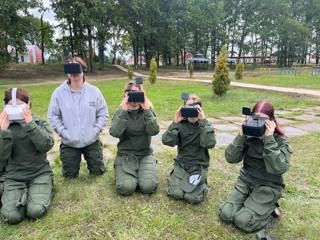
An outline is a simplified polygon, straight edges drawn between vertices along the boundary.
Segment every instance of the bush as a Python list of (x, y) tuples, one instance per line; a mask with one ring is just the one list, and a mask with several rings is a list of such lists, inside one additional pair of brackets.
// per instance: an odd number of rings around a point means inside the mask
[(228, 52), (226, 48), (223, 48), (220, 53), (218, 57), (214, 75), (214, 81), (212, 82), (213, 86), (213, 90), (216, 95), (221, 96), (226, 95), (227, 91), (229, 90), (230, 82), (229, 78), (228, 59)]
[(192, 78), (193, 76), (194, 68), (193, 63), (190, 63), (189, 66), (189, 77)]
[(149, 76), (149, 80), (151, 84), (155, 84), (157, 79), (157, 65), (156, 58), (152, 58), (151, 60), (150, 69)]
[(133, 74), (133, 69), (131, 65), (129, 65), (128, 68), (128, 77), (131, 81), (132, 80)]
[(241, 80), (243, 77), (244, 68), (244, 64), (242, 63), (238, 63), (236, 66), (235, 74), (235, 78), (238, 80)]

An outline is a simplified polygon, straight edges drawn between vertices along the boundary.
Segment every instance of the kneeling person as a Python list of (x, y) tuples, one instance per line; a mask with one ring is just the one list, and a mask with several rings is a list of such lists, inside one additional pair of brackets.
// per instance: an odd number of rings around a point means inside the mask
[[(0, 169), (5, 169), (4, 190), (1, 201), (2, 201), (1, 215), (4, 221), (10, 224), (15, 224), (20, 222), (26, 217), (34, 219), (42, 217), (46, 212), (50, 204), (52, 195), (53, 175), (51, 168), (47, 159), (46, 154), (52, 147), (54, 143), (52, 132), (47, 122), (33, 115), (29, 109), (30, 103), (30, 97), (26, 90), (13, 88), (5, 92), (4, 102), (6, 105), (5, 109), (0, 115)], [(14, 114), (8, 109), (13, 109)]]
[(113, 117), (110, 132), (111, 136), (119, 138), (119, 142), (117, 146), (118, 150), (115, 163), (116, 191), (122, 195), (129, 195), (135, 192), (138, 187), (142, 193), (149, 194), (154, 193), (157, 189), (158, 184), (157, 169), (157, 165), (156, 160), (153, 155), (153, 151), (150, 146), (151, 142), (151, 136), (157, 135), (159, 132), (159, 126), (156, 119), (156, 116), (151, 107), (152, 105), (145, 94), (142, 87), (141, 82), (137, 79), (128, 83), (125, 89), (125, 94), (119, 109), (116, 112)]
[(216, 143), (215, 135), (213, 126), (205, 118), (200, 98), (194, 95), (191, 95), (186, 102), (186, 105), (195, 107), (198, 113), (196, 117), (192, 117), (184, 118), (181, 113), (181, 109), (178, 110), (174, 121), (163, 135), (162, 140), (163, 144), (173, 147), (173, 146), (178, 145), (178, 155), (174, 160), (174, 167), (169, 180), (169, 184), (166, 190), (168, 195), (176, 199), (183, 199), (190, 203), (198, 203), (202, 201), (208, 192), (207, 179), (208, 168), (210, 159), (208, 149), (214, 147)]

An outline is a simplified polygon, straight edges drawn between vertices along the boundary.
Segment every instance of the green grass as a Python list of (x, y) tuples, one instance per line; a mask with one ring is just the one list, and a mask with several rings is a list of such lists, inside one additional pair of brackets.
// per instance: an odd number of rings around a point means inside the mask
[[(168, 81), (159, 81), (152, 87), (147, 81), (144, 86), (150, 99), (154, 103), (154, 108), (160, 120), (169, 120), (173, 118), (176, 110), (182, 103), (180, 96), (182, 92), (186, 92), (198, 94), (202, 99), (204, 103), (204, 109), (207, 116), (213, 117), (218, 116), (241, 115), (242, 106), (253, 106), (258, 100), (263, 99), (271, 101), (274, 105), (276, 109), (286, 109), (296, 107), (304, 108), (310, 106), (318, 105), (319, 101), (308, 99), (298, 99), (282, 94), (271, 92), (258, 91), (236, 88), (232, 88), (225, 97), (221, 97), (213, 96), (211, 86), (197, 83)], [(42, 117), (46, 117), (47, 109), (50, 99), (52, 93), (59, 84), (46, 84), (48, 85), (28, 86), (24, 87), (32, 94), (34, 112)], [(107, 101), (111, 115), (118, 107), (121, 101), (123, 95), (123, 91), (126, 80), (114, 80), (110, 81), (106, 81), (94, 82), (94, 84), (100, 88)], [(0, 92), (4, 91), (4, 87), (0, 87)]]
[[(198, 205), (191, 205), (168, 198), (165, 193), (165, 188), (169, 174), (172, 168), (172, 160), (176, 154), (174, 150), (154, 154), (158, 160), (159, 187), (158, 192), (150, 197), (137, 193), (129, 197), (118, 196), (115, 191), (115, 181), (113, 167), (115, 151), (115, 145), (105, 145), (113, 154), (108, 161), (108, 172), (100, 177), (89, 177), (86, 168), (86, 164), (82, 162), (80, 178), (72, 180), (65, 180), (60, 173), (60, 162), (58, 158), (53, 161), (53, 168), (55, 176), (55, 195), (47, 215), (42, 219), (35, 221), (27, 220), (18, 225), (12, 226), (7, 225), (0, 221), (0, 239), (125, 239), (195, 239), (244, 240), (255, 239), (253, 234), (244, 234), (232, 226), (221, 223), (218, 219), (218, 210), (232, 188), (238, 175), (241, 164), (233, 165), (227, 163), (224, 158), (224, 149), (214, 149), (210, 151), (212, 161), (209, 170), (209, 194), (205, 201)], [(287, 186), (281, 201), (281, 206), (284, 213), (279, 222), (269, 231), (279, 239), (299, 239), (314, 240), (318, 239), (320, 226), (320, 177), (319, 173), (320, 165), (320, 134), (311, 134), (305, 136), (290, 139), (294, 152), (291, 162), (291, 167), (285, 178)], [(211, 86), (188, 83), (160, 81), (154, 86), (145, 83), (149, 97), (153, 102), (159, 119), (172, 119), (175, 110), (181, 103), (180, 96), (181, 90), (199, 94), (204, 100), (206, 113), (210, 116), (239, 114), (243, 105), (251, 106), (259, 99), (264, 98), (268, 99), (274, 103), (277, 109), (282, 109), (318, 105), (316, 101), (305, 99), (296, 99), (292, 97), (273, 93), (239, 89), (231, 89), (227, 96), (223, 98), (212, 97)], [(36, 113), (45, 117), (51, 94), (58, 84), (27, 87), (33, 97), (33, 106)], [(114, 112), (121, 100), (125, 80), (96, 82), (108, 101), (110, 112)]]
[(261, 76), (244, 76), (244, 77), (240, 82), (259, 84), (276, 86), (280, 86), (298, 88), (320, 89), (320, 75), (312, 76), (311, 73), (301, 73), (301, 75), (281, 74), (261, 74)]
[[(101, 177), (89, 177), (85, 163), (82, 163), (80, 178), (73, 180), (66, 180), (61, 177), (59, 165), (54, 165), (55, 181), (55, 195), (49, 212), (44, 218), (36, 221), (27, 220), (16, 226), (9, 226), (0, 221), (0, 239), (139, 239), (210, 239), (233, 240), (247, 240), (255, 238), (253, 234), (245, 234), (230, 225), (225, 225), (217, 219), (218, 210), (232, 188), (239, 171), (241, 164), (235, 165), (228, 164), (224, 158), (224, 149), (215, 149), (210, 151), (212, 161), (209, 171), (209, 194), (205, 201), (198, 205), (191, 205), (168, 198), (165, 193), (166, 180), (172, 167), (172, 159), (175, 155), (175, 151), (170, 151), (156, 155), (158, 162), (158, 172), (160, 180), (158, 192), (151, 196), (146, 196), (136, 192), (133, 196), (125, 197), (119, 196), (115, 191), (113, 164), (113, 158), (109, 159), (108, 172)], [(302, 137), (292, 138), (291, 142), (295, 152), (291, 161), (291, 168), (285, 176), (287, 187), (280, 202), (283, 213), (281, 220), (270, 229), (271, 234), (279, 239), (299, 239), (314, 240), (318, 239), (320, 226), (320, 195), (319, 186), (320, 178), (318, 171), (320, 164), (318, 157), (320, 153), (320, 134), (315, 134)], [(301, 147), (302, 141), (308, 148)]]

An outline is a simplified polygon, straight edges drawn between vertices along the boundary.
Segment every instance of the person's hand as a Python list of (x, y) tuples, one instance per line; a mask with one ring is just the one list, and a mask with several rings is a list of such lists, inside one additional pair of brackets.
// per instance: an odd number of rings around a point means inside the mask
[(265, 135), (268, 136), (273, 135), (276, 127), (276, 123), (275, 122), (270, 120), (266, 120), (265, 126), (266, 124), (266, 130)]
[(121, 108), (125, 111), (129, 110), (128, 109), (128, 97), (129, 99), (127, 92), (126, 92), (124, 97), (120, 105)]
[(7, 113), (4, 110), (2, 113), (1, 111), (0, 118), (0, 126), (1, 130), (7, 130), (10, 124)]
[(27, 124), (32, 122), (33, 119), (31, 110), (27, 108), (23, 110), (23, 114), (25, 121)]
[(200, 106), (197, 108), (198, 114), (198, 120), (202, 120), (205, 119), (205, 115), (203, 110)]
[(182, 108), (179, 108), (176, 112), (176, 114), (174, 122), (177, 123), (181, 122), (183, 120), (183, 116), (182, 118), (180, 110)]
[(246, 119), (241, 123), (240, 128), (239, 135), (241, 136), (245, 135), (243, 133), (243, 130), (242, 125), (246, 123), (248, 121)]
[(145, 110), (152, 108), (151, 107), (151, 105), (149, 100), (145, 95), (145, 99), (144, 103), (141, 103), (140, 106)]

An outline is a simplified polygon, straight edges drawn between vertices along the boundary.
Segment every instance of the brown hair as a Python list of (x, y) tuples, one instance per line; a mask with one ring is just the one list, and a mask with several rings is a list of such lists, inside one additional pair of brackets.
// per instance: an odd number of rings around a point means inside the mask
[[(83, 70), (83, 82), (85, 82), (85, 74), (87, 70), (87, 65), (86, 63), (82, 58), (78, 57), (72, 57), (74, 58), (70, 58), (65, 62), (68, 63), (79, 63), (81, 66)], [(68, 79), (68, 83), (70, 83), (70, 81), (72, 80)]]
[(253, 114), (258, 113), (263, 113), (267, 115), (270, 119), (271, 120), (275, 121), (276, 125), (275, 132), (281, 136), (285, 136), (284, 131), (279, 125), (276, 120), (274, 114), (274, 109), (273, 105), (269, 102), (265, 101), (258, 101), (253, 108), (252, 112)]
[[(24, 89), (20, 88), (17, 88), (16, 97), (18, 99), (22, 101), (27, 104), (31, 101), (31, 97), (28, 92)], [(8, 104), (9, 101), (12, 100), (12, 88), (9, 89), (5, 91), (4, 102), (6, 104)]]

